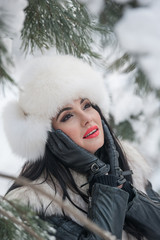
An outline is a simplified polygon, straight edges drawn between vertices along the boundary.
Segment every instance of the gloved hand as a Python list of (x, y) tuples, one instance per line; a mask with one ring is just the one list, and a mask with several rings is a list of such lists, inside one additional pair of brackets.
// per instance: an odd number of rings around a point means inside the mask
[(128, 202), (132, 201), (135, 196), (135, 194), (133, 190), (133, 186), (130, 182), (126, 181), (123, 185), (122, 190), (123, 190), (129, 193), (129, 197)]
[(102, 121), (103, 128), (104, 132), (105, 137), (106, 135), (107, 143), (107, 152), (109, 157), (110, 165), (110, 173), (111, 175), (116, 177), (116, 184), (114, 179), (114, 184), (117, 186), (123, 185), (126, 181), (127, 180), (123, 177), (126, 175), (128, 175), (132, 174), (132, 172), (131, 170), (123, 171), (122, 170), (119, 166), (119, 162), (118, 157), (119, 159), (119, 154), (117, 150), (112, 136), (107, 125), (105, 124), (103, 120)]
[(47, 141), (47, 145), (53, 154), (59, 158), (64, 165), (81, 173), (87, 174), (88, 179), (89, 183), (93, 177), (94, 176), (100, 176), (105, 174), (109, 172), (110, 166), (101, 161), (98, 157), (93, 154), (90, 153), (86, 150), (78, 145), (69, 137), (61, 130), (54, 130), (53, 128), (53, 132), (49, 132), (49, 136)]

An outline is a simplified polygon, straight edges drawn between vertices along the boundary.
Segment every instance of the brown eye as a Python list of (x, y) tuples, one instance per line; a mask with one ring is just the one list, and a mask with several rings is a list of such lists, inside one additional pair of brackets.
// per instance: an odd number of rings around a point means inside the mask
[(92, 106), (90, 102), (86, 103), (84, 106), (84, 110), (91, 107)]
[(73, 115), (69, 113), (70, 114), (66, 114), (62, 119), (61, 122), (65, 122), (73, 116)]

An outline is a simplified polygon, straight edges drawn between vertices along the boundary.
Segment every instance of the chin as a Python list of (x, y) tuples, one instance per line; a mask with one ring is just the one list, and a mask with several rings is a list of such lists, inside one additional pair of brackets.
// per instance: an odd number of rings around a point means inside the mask
[(88, 151), (93, 154), (100, 148), (104, 145), (104, 141), (100, 143), (95, 145), (94, 143), (94, 146), (85, 146), (84, 148)]

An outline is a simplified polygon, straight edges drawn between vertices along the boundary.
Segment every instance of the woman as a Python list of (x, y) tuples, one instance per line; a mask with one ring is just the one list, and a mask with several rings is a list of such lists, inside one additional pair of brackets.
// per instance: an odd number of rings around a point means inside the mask
[[(94, 222), (104, 229), (109, 231), (119, 239), (143, 239), (156, 240), (160, 239), (159, 225), (160, 221), (160, 198), (152, 189), (150, 184), (147, 180), (149, 169), (146, 162), (136, 150), (126, 143), (119, 143), (112, 132), (107, 122), (109, 113), (109, 104), (108, 95), (101, 77), (87, 64), (82, 61), (71, 56), (67, 56), (43, 57), (34, 60), (24, 73), (19, 84), (20, 93), (19, 100), (9, 103), (4, 112), (4, 125), (9, 142), (14, 152), (28, 160), (25, 164), (20, 175), (27, 178), (54, 196), (58, 196), (65, 200), (67, 204), (78, 209), (79, 213), (89, 217)], [(92, 239), (100, 240), (100, 237), (86, 230), (71, 214), (67, 213), (53, 202), (37, 193), (28, 187), (13, 184), (7, 194), (8, 200), (16, 199), (30, 206), (45, 220), (50, 222), (56, 229), (57, 239), (83, 240)], [(125, 155), (122, 150), (123, 145)]]

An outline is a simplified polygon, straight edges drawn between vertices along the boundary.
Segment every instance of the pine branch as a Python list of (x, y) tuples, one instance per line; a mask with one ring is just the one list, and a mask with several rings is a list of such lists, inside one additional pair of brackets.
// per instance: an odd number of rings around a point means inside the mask
[(34, 231), (25, 224), (24, 224), (18, 220), (16, 220), (18, 219), (14, 217), (9, 214), (5, 211), (1, 209), (0, 208), (0, 213), (4, 216), (8, 218), (10, 220), (16, 224), (20, 226), (25, 230), (32, 236), (36, 239), (39, 240), (44, 240), (44, 238), (39, 237)]
[[(133, 7), (137, 7), (137, 1), (133, 0), (129, 2), (123, 3), (118, 3), (114, 0), (105, 0), (104, 8), (99, 17), (99, 22), (105, 30), (102, 34), (102, 39), (101, 39), (103, 48), (104, 46), (108, 47), (110, 45), (113, 50), (111, 54), (117, 56), (117, 57), (112, 63), (108, 65), (107, 70), (112, 71), (118, 71), (122, 73), (128, 73), (132, 71), (137, 67), (135, 62), (136, 61), (131, 58), (133, 58), (129, 53), (125, 52), (121, 49), (120, 49), (119, 42), (116, 35), (114, 31), (114, 28), (117, 22), (122, 18), (124, 13), (124, 9), (129, 6)], [(119, 51), (121, 50), (122, 53), (120, 57), (119, 55)]]
[[(16, 219), (33, 231), (36, 235), (42, 239), (51, 239), (50, 235), (52, 232), (52, 239), (53, 239), (55, 235), (55, 229), (49, 223), (44, 221), (37, 216), (36, 215), (28, 206), (24, 206), (19, 204), (18, 201), (9, 201), (4, 196), (0, 202), (0, 209), (2, 209), (8, 213), (8, 214)], [(13, 219), (7, 218), (3, 215), (0, 215), (0, 239), (7, 240), (11, 240), (13, 239), (20, 240), (22, 239), (31, 240), (35, 239), (35, 237), (27, 231), (23, 231), (23, 226), (20, 225), (16, 223)]]
[(92, 57), (98, 57), (98, 54), (92, 51), (90, 45), (93, 41), (92, 37), (92, 31), (100, 30), (92, 23), (89, 14), (83, 5), (82, 5), (77, 1), (73, 0), (60, 2), (59, 0), (50, 0), (46, 1), (32, 0), (28, 0), (30, 5), (25, 9), (26, 17), (22, 31), (21, 36), (23, 42), (22, 47), (25, 52), (29, 52), (33, 53), (36, 48), (40, 49), (42, 51), (51, 47), (55, 47), (58, 52), (62, 53), (75, 55), (81, 58), (85, 53)]
[(109, 0), (111, 1), (105, 0), (105, 5), (103, 10), (100, 15), (99, 20), (101, 24), (106, 26), (108, 30), (113, 31), (113, 28), (116, 22), (122, 17), (123, 13), (123, 9), (124, 9), (123, 5), (120, 4), (115, 2), (114, 0)]
[[(4, 85), (6, 81), (6, 80), (10, 83), (15, 84), (14, 80), (13, 79), (8, 72), (8, 69), (6, 69), (10, 66), (13, 66), (13, 63), (10, 56), (8, 55), (8, 51), (3, 40), (3, 38), (0, 38), (0, 85), (4, 86)], [(6, 27), (3, 21), (0, 18), (0, 28), (1, 32), (5, 32), (6, 31), (5, 27)]]
[(67, 205), (58, 197), (54, 197), (50, 194), (41, 189), (39, 186), (34, 185), (29, 181), (26, 179), (21, 177), (17, 178), (10, 175), (0, 173), (0, 177), (1, 177), (13, 180), (17, 182), (18, 184), (30, 187), (31, 188), (35, 191), (39, 193), (53, 201), (60, 207), (65, 210), (65, 211), (70, 213), (88, 229), (96, 234), (97, 234), (105, 240), (116, 240), (115, 236), (114, 236), (109, 232), (105, 231), (98, 226), (86, 217), (79, 215), (79, 213), (73, 208)]
[(117, 58), (110, 64), (109, 65), (107, 71), (113, 72), (114, 71), (118, 71), (120, 73), (128, 73), (136, 69), (136, 64), (131, 58), (128, 53), (122, 53), (122, 54), (119, 58), (117, 55)]

